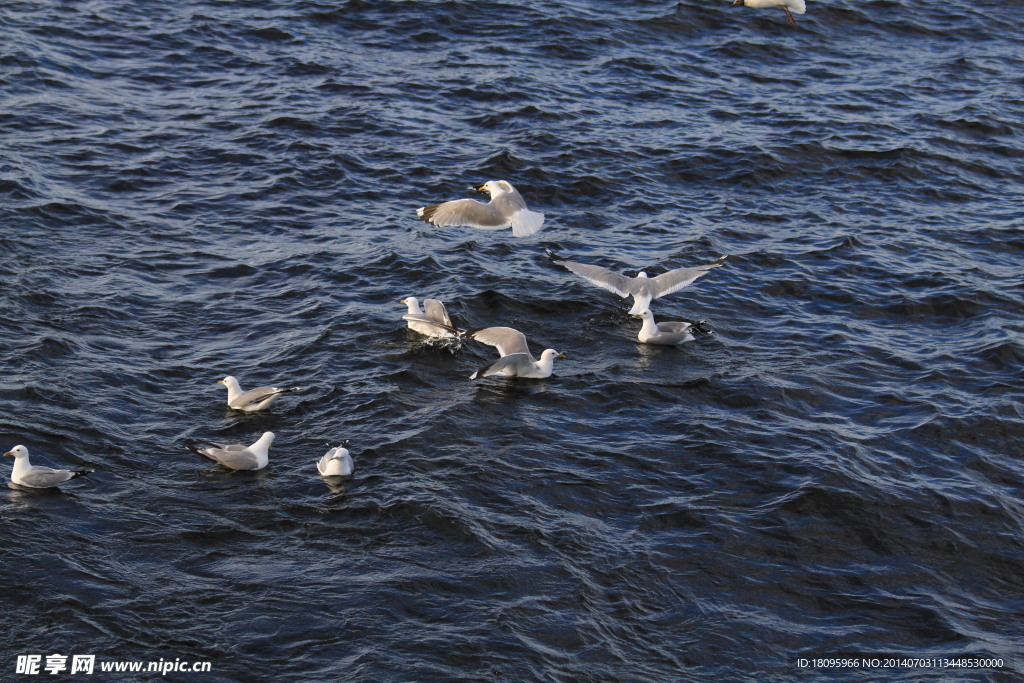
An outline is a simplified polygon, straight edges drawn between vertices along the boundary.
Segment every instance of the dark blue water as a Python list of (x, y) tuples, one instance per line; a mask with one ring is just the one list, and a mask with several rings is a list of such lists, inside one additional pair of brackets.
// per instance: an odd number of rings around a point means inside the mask
[[(36, 463), (97, 469), (52, 494), (0, 491), (1, 678), (14, 677), (17, 654), (95, 654), (98, 660), (210, 660), (212, 672), (170, 680), (522, 680), (593, 681), (762, 680), (1005, 680), (1024, 675), (1024, 317), (1024, 9), (992, 0), (811, 2), (792, 29), (780, 10), (730, 9), (727, 2), (273, 2), (5, 2), (0, 12), (0, 446), (28, 445)], [(402, 297), (441, 298), (461, 326), (510, 325), (525, 331), (534, 346), (568, 353), (549, 380), (466, 379), (495, 353), (486, 346), (432, 347), (404, 328)], [(676, 349), (638, 344), (630, 304), (550, 263), (545, 251), (634, 274), (730, 259), (691, 287), (654, 303), (659, 320), (706, 320), (716, 333)], [(413, 211), (490, 179), (508, 179), (548, 221), (536, 237), (427, 226)], [(230, 474), (181, 448), (188, 437), (251, 442), (266, 429), (278, 434), (267, 470)], [(998, 668), (798, 669), (797, 660), (846, 654), (1003, 658)], [(217, 381), (229, 373), (248, 385), (307, 386), (260, 415), (233, 414)], [(342, 486), (327, 487), (313, 463), (341, 439), (350, 439), (356, 474)]]

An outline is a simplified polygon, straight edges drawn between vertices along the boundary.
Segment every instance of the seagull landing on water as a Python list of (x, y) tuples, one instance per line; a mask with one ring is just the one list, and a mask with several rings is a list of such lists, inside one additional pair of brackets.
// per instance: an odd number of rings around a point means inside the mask
[(802, 14), (806, 12), (805, 4), (804, 0), (733, 0), (731, 7), (742, 6), (757, 8), (782, 8), (785, 12), (788, 21), (791, 26), (797, 25), (791, 13)]
[(480, 342), (496, 347), (502, 357), (472, 374), (469, 379), (476, 379), (492, 375), (501, 375), (509, 377), (536, 378), (540, 379), (550, 377), (553, 370), (553, 362), (555, 358), (565, 358), (565, 355), (551, 349), (544, 350), (539, 360), (534, 359), (529, 349), (525, 335), (511, 327), (489, 327), (467, 331), (465, 336)]
[(283, 393), (302, 390), (300, 387), (285, 388), (265, 387), (243, 391), (235, 377), (228, 376), (216, 383), (222, 384), (228, 389), (227, 404), (230, 408), (247, 412), (252, 412), (265, 409)]
[(199, 448), (186, 442), (185, 447), (192, 452), (214, 461), (222, 466), (235, 470), (258, 470), (266, 467), (269, 461), (269, 450), (275, 437), (274, 433), (266, 432), (255, 442), (248, 447), (240, 444), (222, 445), (207, 441), (195, 440), (198, 444), (208, 446), (207, 448)]
[(94, 470), (77, 470), (55, 469), (43, 466), (34, 466), (30, 463), (28, 449), (22, 445), (18, 445), (2, 455), (7, 456), (14, 456), (15, 460), (11, 475), (11, 482), (17, 485), (32, 488), (50, 488), (66, 481), (92, 473)]
[(451, 226), (467, 226), (484, 230), (499, 230), (511, 227), (514, 237), (524, 237), (536, 233), (541, 227), (544, 221), (544, 214), (527, 210), (525, 201), (517, 190), (505, 180), (492, 180), (472, 189), (490, 194), (491, 201), (487, 204), (471, 199), (460, 199), (432, 205), (416, 209), (417, 216), (438, 227)]
[(645, 310), (640, 313), (632, 316), (643, 320), (643, 324), (638, 334), (638, 340), (643, 343), (662, 345), (676, 345), (695, 340), (693, 332), (709, 334), (710, 330), (702, 327), (702, 323), (678, 322), (668, 322), (656, 323), (650, 310)]
[(613, 292), (622, 297), (633, 296), (634, 303), (628, 314), (636, 315), (648, 309), (652, 300), (672, 293), (691, 283), (712, 269), (722, 265), (727, 257), (723, 256), (713, 263), (695, 267), (675, 269), (650, 279), (645, 272), (639, 272), (637, 277), (624, 276), (602, 267), (555, 259), (554, 263), (561, 265), (593, 284)]
[(446, 338), (456, 337), (457, 333), (443, 303), (435, 299), (424, 299), (423, 303), (424, 309), (420, 308), (419, 300), (415, 297), (407, 297), (399, 302), (407, 305), (408, 310), (407, 314), (403, 315), (403, 320), (407, 321), (409, 329), (429, 337)]

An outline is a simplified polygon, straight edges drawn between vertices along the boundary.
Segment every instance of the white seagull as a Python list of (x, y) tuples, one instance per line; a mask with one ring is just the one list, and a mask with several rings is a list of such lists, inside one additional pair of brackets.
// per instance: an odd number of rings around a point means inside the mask
[(208, 446), (210, 448), (198, 448), (190, 444), (184, 444), (188, 450), (214, 461), (223, 466), (235, 470), (258, 470), (266, 467), (269, 461), (269, 450), (275, 437), (274, 433), (267, 431), (249, 447), (240, 444), (222, 445), (213, 442), (196, 440), (197, 443)]
[(702, 328), (700, 323), (678, 322), (666, 322), (656, 323), (650, 310), (645, 310), (638, 314), (632, 316), (643, 320), (643, 324), (638, 334), (638, 340), (643, 343), (663, 345), (676, 345), (695, 340), (692, 331), (708, 333), (709, 330)]
[(791, 26), (797, 25), (791, 13), (802, 14), (806, 13), (806, 9), (804, 0), (733, 0), (731, 7), (742, 6), (757, 8), (780, 8), (784, 9), (788, 21)]
[(465, 336), (489, 345), (496, 347), (501, 357), (496, 361), (478, 370), (470, 376), (471, 380), (493, 375), (502, 375), (507, 377), (546, 378), (552, 375), (554, 358), (566, 358), (554, 349), (547, 349), (543, 351), (539, 360), (535, 360), (530, 352), (525, 335), (511, 327), (489, 327), (467, 331)]
[(408, 322), (409, 329), (430, 337), (447, 338), (456, 337), (455, 329), (443, 303), (435, 299), (424, 299), (423, 303), (424, 309), (420, 308), (419, 300), (415, 297), (407, 297), (399, 302), (407, 305), (408, 311), (402, 318)]
[(436, 226), (467, 226), (484, 230), (499, 230), (511, 227), (514, 237), (524, 237), (536, 233), (541, 227), (544, 221), (544, 215), (527, 209), (525, 201), (517, 190), (505, 180), (492, 180), (472, 189), (490, 194), (491, 201), (487, 204), (471, 199), (460, 199), (432, 205), (416, 209), (417, 216)]
[(710, 264), (695, 267), (675, 269), (652, 278), (642, 271), (635, 277), (624, 276), (602, 267), (563, 260), (554, 260), (554, 263), (561, 265), (592, 283), (615, 293), (624, 298), (631, 295), (635, 299), (629, 314), (636, 315), (648, 309), (652, 300), (672, 293), (690, 284), (713, 268), (721, 266), (728, 256), (723, 256), (716, 261)]
[(354, 467), (352, 458), (349, 452), (345, 446), (349, 442), (345, 441), (342, 446), (331, 448), (317, 463), (317, 468), (320, 475), (324, 477), (343, 476), (348, 476), (352, 474)]
[(50, 488), (66, 481), (92, 473), (95, 470), (77, 470), (55, 469), (43, 466), (33, 466), (30, 462), (28, 449), (22, 445), (18, 445), (2, 455), (7, 456), (14, 456), (15, 460), (11, 475), (11, 482), (17, 485), (33, 488)]
[(302, 390), (300, 387), (285, 388), (265, 387), (243, 391), (235, 377), (228, 376), (216, 383), (226, 386), (228, 392), (227, 399), (227, 404), (230, 408), (247, 412), (252, 412), (265, 409), (283, 393)]

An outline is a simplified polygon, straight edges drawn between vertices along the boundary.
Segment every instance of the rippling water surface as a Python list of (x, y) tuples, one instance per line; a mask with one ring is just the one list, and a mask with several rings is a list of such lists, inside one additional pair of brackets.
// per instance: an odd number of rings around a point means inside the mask
[[(1024, 251), (1024, 45), (1020, 5), (987, 1), (844, 0), (812, 2), (792, 29), (780, 10), (730, 9), (727, 2), (434, 2), (38, 2), (0, 7), (0, 446), (28, 445), (37, 463), (97, 469), (51, 494), (5, 489), (0, 495), (4, 676), (13, 675), (17, 654), (95, 654), (98, 660), (210, 660), (212, 672), (178, 680), (699, 680), (878, 679), (879, 671), (796, 670), (798, 659), (847, 653), (1003, 657), (1004, 667), (984, 671), (888, 670), (892, 680), (986, 680), (1024, 675), (1024, 502), (1022, 498)], [(430, 345), (402, 327), (402, 297), (440, 297), (461, 326), (511, 325), (568, 355), (548, 381), (467, 380), (494, 355), (491, 347)], [(716, 332), (678, 349), (638, 345), (628, 303), (551, 263), (547, 251), (632, 274), (729, 259), (725, 266), (653, 306), (658, 319), (706, 320)], [(510, 180), (548, 221), (535, 237), (431, 226), (415, 219), (416, 206), (470, 195), (467, 186), (496, 178)], [(267, 470), (236, 474), (211, 466), (181, 448), (188, 437), (251, 441), (266, 429), (278, 434)], [(229, 373), (250, 385), (304, 385), (261, 415), (228, 412), (217, 380)], [(342, 439), (350, 439), (357, 472), (342, 485), (327, 486), (313, 462)]]

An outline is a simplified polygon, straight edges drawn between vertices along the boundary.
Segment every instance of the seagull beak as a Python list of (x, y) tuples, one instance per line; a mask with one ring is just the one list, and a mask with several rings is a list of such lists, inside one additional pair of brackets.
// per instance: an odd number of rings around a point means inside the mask
[(485, 193), (487, 192), (486, 186), (484, 185), (481, 185), (470, 188), (478, 192)]
[(222, 380), (219, 381), (215, 383), (218, 384), (223, 385), (224, 383), (224, 381)]
[(730, 7), (742, 6), (744, 4), (742, 0), (735, 0), (731, 3)]
[(10, 451), (3, 453), (3, 456), (9, 456), (14, 455), (13, 451)]
[(568, 356), (564, 353), (560, 353), (555, 357), (562, 359), (568, 358), (566, 357)]

